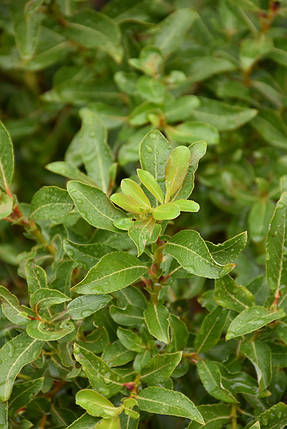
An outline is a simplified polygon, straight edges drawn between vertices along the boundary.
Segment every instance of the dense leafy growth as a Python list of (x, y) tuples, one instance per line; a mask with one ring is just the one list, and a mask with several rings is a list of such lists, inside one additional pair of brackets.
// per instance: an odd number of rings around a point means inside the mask
[(286, 256), (287, 166), (287, 5), (285, 1), (249, 0), (109, 0), (4, 0), (0, 2), (1, 47), (0, 52), (0, 97), (2, 120), (0, 127), (0, 347), (0, 429), (163, 429), (282, 429), (287, 427), (287, 260)]

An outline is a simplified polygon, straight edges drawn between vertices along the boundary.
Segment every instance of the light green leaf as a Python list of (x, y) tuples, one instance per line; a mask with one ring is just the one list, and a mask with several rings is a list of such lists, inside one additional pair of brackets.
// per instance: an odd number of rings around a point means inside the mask
[(226, 335), (226, 339), (229, 340), (236, 337), (244, 335), (259, 329), (267, 325), (273, 321), (284, 317), (285, 315), (284, 311), (280, 310), (276, 311), (270, 311), (264, 307), (258, 306), (253, 306), (241, 312), (231, 323), (229, 327)]
[(16, 411), (22, 407), (27, 405), (40, 391), (43, 385), (44, 379), (43, 377), (37, 379), (15, 384), (9, 401), (9, 413), (12, 417)]
[(29, 337), (26, 333), (22, 333), (3, 345), (0, 351), (0, 401), (6, 401), (9, 399), (15, 379), (23, 367), (37, 359), (42, 348), (43, 343)]
[(210, 242), (206, 242), (208, 248), (212, 256), (217, 262), (221, 264), (233, 263), (245, 247), (247, 242), (247, 231), (240, 233), (222, 243), (218, 244), (214, 244)]
[(272, 40), (268, 38), (265, 34), (261, 33), (259, 37), (252, 39), (245, 39), (241, 42), (240, 51), (240, 59), (241, 67), (244, 71), (248, 70), (259, 60), (266, 55), (272, 50), (273, 46)]
[(214, 298), (217, 304), (223, 307), (240, 313), (244, 310), (255, 305), (255, 298), (249, 290), (243, 286), (239, 286), (231, 276), (228, 275), (216, 280), (215, 283)]
[(180, 209), (178, 205), (174, 202), (170, 202), (163, 204), (153, 209), (152, 210), (152, 215), (155, 220), (168, 220), (173, 219), (180, 215)]
[(90, 351), (78, 345), (75, 345), (74, 352), (75, 359), (80, 363), (92, 387), (105, 396), (112, 396), (121, 391), (123, 387), (121, 378), (114, 370), (110, 369), (108, 365), (99, 357)]
[(89, 316), (99, 310), (103, 308), (113, 299), (109, 296), (99, 295), (90, 295), (88, 296), (81, 296), (74, 299), (67, 305), (67, 310), (69, 314), (73, 320), (78, 320), (83, 319)]
[(200, 105), (193, 110), (191, 116), (199, 121), (205, 122), (215, 126), (219, 131), (224, 131), (233, 130), (243, 125), (248, 122), (256, 116), (258, 110), (227, 104), (223, 102), (203, 97), (199, 97)]
[(198, 410), (190, 399), (180, 392), (169, 390), (162, 387), (148, 387), (140, 392), (140, 394), (136, 396), (139, 406), (141, 410), (155, 414), (168, 415), (187, 418), (191, 420), (194, 420), (202, 424), (204, 423), (203, 418)]
[(221, 429), (225, 427), (230, 422), (231, 410), (231, 406), (227, 404), (210, 404), (206, 405), (201, 405), (197, 408), (204, 418), (205, 424), (202, 425), (196, 422), (191, 422), (187, 429)]
[(287, 193), (283, 192), (277, 204), (272, 217), (268, 230), (265, 247), (266, 247), (266, 274), (268, 285), (271, 291), (277, 293), (279, 290), (282, 283), (283, 259), (285, 255), (286, 225), (287, 196)]
[(96, 228), (112, 231), (117, 231), (113, 224), (114, 221), (123, 217), (123, 214), (113, 206), (104, 192), (95, 187), (76, 181), (70, 181), (67, 185), (67, 189), (76, 207), (83, 219)]
[(272, 355), (270, 347), (266, 344), (257, 340), (254, 341), (243, 343), (240, 348), (240, 351), (250, 360), (254, 367), (257, 375), (257, 379), (261, 391), (265, 391), (270, 384), (272, 376)]
[(93, 390), (89, 389), (84, 389), (77, 392), (76, 397), (76, 404), (80, 406), (86, 410), (89, 415), (96, 417), (102, 417), (107, 418), (116, 416), (120, 414), (122, 410), (122, 407), (115, 407), (109, 400), (99, 393)]
[(137, 174), (141, 182), (152, 194), (161, 204), (164, 200), (164, 196), (162, 191), (158, 183), (150, 172), (142, 169), (137, 169)]
[(59, 188), (55, 186), (44, 186), (38, 191), (34, 195), (31, 202), (31, 216), (34, 220), (39, 221), (46, 220), (55, 223), (61, 223), (66, 215), (72, 210), (73, 206), (73, 202), (70, 197), (66, 190)]
[(125, 252), (113, 252), (106, 255), (93, 267), (89, 271), (84, 279), (79, 283), (73, 287), (73, 291), (80, 294), (107, 294), (124, 288), (138, 280), (147, 270), (147, 266), (142, 263), (139, 259), (132, 255)]
[[(144, 214), (148, 212), (149, 208), (144, 204), (140, 202), (132, 196), (123, 194), (124, 193), (114, 193), (110, 198), (111, 201), (118, 206), (124, 210), (131, 213), (138, 214)], [(122, 229), (122, 224), (127, 220), (125, 219), (120, 219), (115, 221), (114, 220), (114, 225), (118, 227), (120, 229)]]
[(11, 3), (11, 11), (14, 34), (17, 47), (21, 57), (25, 61), (30, 60), (34, 55), (38, 42), (40, 27), (43, 16), (40, 7), (44, 0), (36, 0), (32, 1), (26, 0), (19, 0), (19, 1)]
[(154, 32), (150, 44), (154, 46), (160, 50), (164, 56), (167, 56), (174, 52), (179, 47), (182, 42), (185, 35), (199, 15), (192, 9), (186, 8), (181, 8), (172, 13), (159, 24), (155, 27)]
[(170, 154), (166, 165), (165, 174), (165, 181), (166, 191), (165, 202), (169, 202), (170, 198), (179, 190), (183, 183), (188, 171), (191, 159), (191, 155), (189, 149), (185, 146), (179, 146), (172, 150)]
[(43, 310), (48, 310), (51, 306), (69, 301), (72, 298), (70, 298), (61, 292), (55, 289), (45, 288), (40, 288), (31, 295), (30, 299), (30, 303), (31, 307), (36, 309), (38, 313), (39, 309)]
[(70, 321), (64, 321), (57, 327), (53, 322), (52, 326), (48, 324), (38, 320), (33, 320), (27, 325), (26, 330), (27, 334), (32, 338), (43, 341), (55, 341), (65, 337), (66, 336), (71, 333), (75, 330), (75, 325)]
[(94, 429), (96, 422), (98, 422), (99, 419), (91, 416), (85, 413), (86, 414), (84, 414), (67, 427), (67, 429)]
[(114, 417), (112, 418), (106, 419), (102, 419), (100, 422), (95, 425), (95, 429), (121, 429), (121, 426), (119, 417)]
[(137, 248), (139, 257), (142, 254), (147, 244), (156, 242), (156, 241), (159, 236), (161, 230), (161, 226), (155, 222), (153, 218), (151, 217), (143, 221), (134, 221), (131, 225), (128, 230), (128, 234), (131, 239), (135, 244)]
[(124, 429), (138, 429), (139, 421), (139, 419), (135, 419), (130, 416), (123, 413), (120, 416), (121, 428)]
[(123, 179), (121, 182), (121, 189), (124, 194), (133, 198), (143, 207), (150, 208), (150, 202), (148, 198), (144, 192), (139, 184), (134, 181), (130, 179)]
[(177, 199), (173, 202), (179, 207), (180, 211), (189, 212), (198, 212), (200, 208), (199, 204), (192, 200)]
[(228, 317), (229, 316), (229, 312), (221, 309), (220, 307), (217, 307), (207, 315), (204, 319), (201, 325), (200, 329), (195, 338), (194, 346), (197, 353), (205, 352), (213, 347), (217, 344), (220, 339)]
[(222, 375), (218, 363), (213, 361), (200, 359), (197, 363), (197, 367), (200, 378), (203, 385), (207, 392), (215, 398), (228, 403), (235, 403), (237, 402), (235, 398), (232, 393), (223, 386), (222, 379)]
[(155, 355), (141, 370), (140, 374), (141, 376), (141, 380), (145, 383), (149, 385), (156, 385), (165, 381), (169, 379), (173, 372), (180, 362), (182, 358), (182, 352), (171, 353), (159, 354)]
[(250, 428), (251, 429), (261, 429), (261, 426), (259, 422), (255, 422)]
[(0, 220), (5, 218), (10, 215), (13, 209), (13, 198), (1, 191), (1, 188), (0, 190)]
[(165, 252), (175, 258), (183, 268), (189, 272), (201, 277), (214, 278), (222, 277), (232, 270), (234, 268), (234, 264), (230, 264), (222, 265), (217, 263), (212, 257), (204, 241), (201, 237), (198, 232), (190, 230), (184, 230), (186, 231), (181, 231), (173, 236), (168, 242), (165, 247)]
[(162, 304), (149, 303), (146, 308), (144, 312), (144, 317), (146, 325), (150, 334), (158, 340), (167, 344), (170, 340), (169, 333), (169, 313), (166, 307)]
[(89, 10), (80, 12), (72, 17), (63, 30), (65, 35), (84, 46), (91, 49), (98, 49), (102, 50), (111, 56), (118, 64), (122, 58), (122, 49), (120, 44), (121, 36), (119, 27), (114, 21), (107, 16), (91, 9)]
[(219, 144), (219, 134), (217, 128), (210, 124), (202, 122), (196, 121), (189, 121), (173, 127), (169, 126), (166, 127), (166, 130), (168, 137), (178, 143), (194, 143), (200, 140), (203, 140), (209, 145)]
[(141, 142), (140, 147), (140, 161), (142, 169), (146, 170), (152, 174), (161, 187), (163, 185), (165, 174), (165, 170), (168, 159), (171, 149), (171, 147), (167, 139), (157, 130), (152, 130), (145, 136)]
[(14, 154), (12, 141), (8, 131), (0, 120), (0, 186), (4, 189), (8, 187), (11, 182), (13, 178), (14, 170)]

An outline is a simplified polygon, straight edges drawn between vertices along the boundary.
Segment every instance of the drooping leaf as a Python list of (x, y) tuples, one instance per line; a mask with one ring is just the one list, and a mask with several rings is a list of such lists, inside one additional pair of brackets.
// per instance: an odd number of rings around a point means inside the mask
[(185, 230), (176, 234), (170, 239), (165, 247), (165, 252), (175, 258), (184, 269), (196, 275), (209, 278), (217, 278), (222, 277), (232, 270), (234, 268), (234, 264), (228, 264), (222, 265), (217, 263), (212, 257), (204, 241), (201, 237), (198, 232), (190, 230)]
[(169, 313), (167, 309), (164, 305), (160, 304), (149, 303), (146, 308), (144, 312), (144, 317), (146, 325), (151, 335), (155, 337), (156, 339), (165, 343), (169, 343), (170, 339), (169, 334)]
[(133, 283), (137, 280), (147, 271), (147, 267), (139, 259), (132, 255), (125, 252), (113, 252), (106, 255), (93, 267), (89, 271), (85, 278), (79, 283), (73, 287), (73, 291), (84, 294), (107, 294), (121, 289)]
[(6, 401), (9, 399), (15, 379), (23, 367), (37, 359), (41, 351), (43, 343), (29, 337), (25, 332), (17, 336), (2, 346), (0, 350), (0, 397), (1, 401)]
[(275, 320), (277, 320), (284, 317), (285, 315), (284, 311), (280, 310), (276, 311), (270, 311), (264, 307), (258, 306), (253, 306), (241, 312), (231, 323), (228, 329), (226, 336), (227, 340), (240, 336), (245, 335), (249, 333), (259, 329)]
[(117, 231), (113, 224), (114, 221), (123, 217), (123, 214), (113, 206), (104, 192), (95, 187), (76, 181), (70, 181), (67, 185), (67, 189), (76, 207), (83, 219), (96, 228), (112, 231)]
[(194, 420), (202, 424), (204, 423), (203, 418), (198, 410), (190, 399), (180, 392), (169, 390), (162, 387), (148, 387), (140, 392), (136, 397), (140, 409), (144, 411), (156, 414), (170, 415), (187, 418), (191, 420)]

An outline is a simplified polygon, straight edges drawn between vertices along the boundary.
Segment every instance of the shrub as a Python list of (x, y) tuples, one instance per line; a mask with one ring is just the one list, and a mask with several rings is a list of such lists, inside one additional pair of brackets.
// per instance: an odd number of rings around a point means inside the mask
[(286, 160), (286, 4), (278, 2), (221, 0), (200, 2), (179, 0), (133, 1), (113, 0), (102, 6), (86, 1), (2, 1), (0, 68), (3, 76), (0, 100), (4, 113), (0, 131), (0, 282), (1, 312), (0, 387), (0, 428), (134, 429), (138, 428), (277, 429), (287, 427), (286, 377), (286, 215), (287, 197)]

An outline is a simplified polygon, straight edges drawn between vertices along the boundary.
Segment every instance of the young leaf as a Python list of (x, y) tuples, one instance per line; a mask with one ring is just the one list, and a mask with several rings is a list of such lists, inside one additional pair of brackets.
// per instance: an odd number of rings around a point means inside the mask
[(141, 370), (141, 380), (145, 383), (149, 385), (156, 385), (165, 381), (169, 379), (175, 369), (179, 364), (181, 360), (182, 356), (182, 352), (176, 352), (174, 353), (168, 353), (155, 355)]
[(121, 429), (121, 426), (119, 417), (112, 417), (114, 418), (105, 419), (107, 418), (102, 419), (95, 427), (95, 429)]
[(107, 294), (124, 288), (138, 280), (147, 270), (147, 266), (142, 263), (139, 259), (132, 255), (125, 252), (113, 252), (106, 255), (93, 267), (89, 271), (84, 279), (79, 283), (73, 287), (73, 291), (80, 294)]
[(169, 335), (169, 313), (167, 309), (164, 305), (160, 304), (149, 303), (146, 308), (144, 312), (144, 316), (145, 322), (149, 332), (153, 336), (158, 340), (167, 344), (168, 344), (170, 340)]
[(171, 415), (179, 417), (184, 417), (198, 422), (204, 424), (203, 418), (198, 410), (190, 399), (180, 392), (169, 390), (162, 387), (148, 387), (140, 392), (136, 397), (140, 409), (144, 411), (156, 414), (167, 415)]
[(229, 313), (228, 311), (223, 310), (219, 307), (217, 307), (207, 315), (204, 319), (201, 325), (200, 330), (196, 336), (194, 346), (197, 353), (200, 353), (208, 350), (215, 346), (220, 339), (222, 333), (226, 323)]
[(135, 244), (137, 248), (139, 257), (142, 254), (145, 248), (146, 244), (156, 242), (157, 239), (161, 231), (161, 226), (155, 222), (153, 218), (151, 217), (147, 219), (142, 221), (134, 221), (131, 225), (128, 230), (128, 234), (131, 239)]
[(241, 312), (231, 323), (228, 329), (226, 336), (227, 340), (241, 336), (257, 330), (267, 325), (273, 321), (284, 317), (285, 315), (284, 311), (280, 310), (276, 311), (270, 311), (264, 307), (258, 306), (253, 306)]
[(174, 202), (170, 202), (161, 205), (153, 209), (152, 210), (152, 215), (155, 220), (168, 220), (173, 219), (180, 215), (180, 210), (179, 206), (175, 203)]
[(66, 190), (59, 188), (55, 186), (45, 186), (38, 190), (34, 195), (31, 203), (32, 217), (36, 221), (47, 220), (54, 223), (61, 223), (66, 215), (72, 210), (73, 206), (73, 202), (70, 197)]
[(0, 350), (0, 401), (6, 401), (9, 399), (15, 379), (23, 367), (37, 359), (42, 349), (43, 343), (29, 337), (25, 332), (17, 336), (2, 346)]
[(142, 189), (139, 184), (130, 179), (123, 179), (121, 182), (121, 189), (124, 194), (133, 198), (142, 206), (148, 208), (150, 208), (150, 202), (149, 200)]
[(0, 189), (0, 220), (5, 218), (8, 217), (11, 213), (13, 209), (13, 198), (6, 194)]
[(104, 192), (95, 187), (76, 181), (70, 181), (67, 185), (67, 189), (75, 205), (83, 219), (96, 228), (112, 231), (117, 231), (113, 224), (114, 221), (123, 217), (123, 214), (113, 206)]
[(231, 392), (224, 387), (222, 383), (222, 375), (218, 363), (213, 361), (200, 359), (197, 363), (197, 367), (200, 378), (203, 385), (209, 394), (218, 399), (225, 402), (230, 403), (237, 403), (236, 399)]
[(222, 277), (232, 270), (234, 268), (234, 264), (219, 265), (212, 257), (204, 241), (201, 237), (198, 232), (190, 230), (185, 230), (174, 235), (168, 242), (165, 247), (165, 252), (175, 258), (184, 269), (198, 276), (210, 278), (217, 278)]
[(93, 353), (86, 349), (75, 344), (74, 353), (75, 359), (80, 363), (90, 382), (91, 386), (104, 396), (112, 396), (119, 392), (123, 388), (121, 378), (115, 371), (110, 369), (106, 363), (100, 358)]
[(223, 307), (240, 313), (244, 310), (255, 305), (255, 298), (249, 290), (243, 286), (239, 286), (231, 276), (228, 275), (220, 279), (216, 279), (215, 284), (214, 294), (214, 298), (217, 304)]
[[(132, 196), (121, 193), (114, 193), (110, 198), (113, 203), (117, 205), (124, 210), (131, 213), (138, 214), (143, 214), (149, 211), (149, 207), (148, 207), (144, 204), (133, 197)], [(122, 219), (119, 219), (120, 223), (121, 224), (119, 224), (118, 220), (114, 221), (114, 225), (121, 225)]]
[(0, 120), (0, 186), (4, 189), (8, 187), (11, 182), (13, 178), (14, 170), (14, 155), (13, 146), (10, 135), (8, 131)]
[(200, 208), (199, 204), (191, 200), (177, 199), (173, 202), (179, 207), (180, 211), (189, 212), (198, 212)]
[(179, 190), (182, 185), (187, 174), (190, 163), (191, 155), (189, 149), (185, 146), (179, 146), (172, 150), (169, 156), (165, 171), (165, 181), (166, 191), (165, 202), (169, 202), (170, 198)]
[(257, 375), (257, 379), (261, 391), (265, 391), (270, 384), (272, 376), (272, 355), (270, 347), (266, 344), (260, 341), (256, 340), (257, 341), (248, 342), (241, 344), (240, 351), (250, 360), (254, 367)]
[(80, 406), (86, 410), (89, 415), (96, 417), (101, 417), (108, 418), (116, 416), (120, 414), (122, 410), (122, 407), (115, 407), (112, 402), (111, 402), (102, 395), (94, 390), (88, 389), (84, 389), (77, 392), (76, 397), (76, 404)]
[(278, 293), (282, 282), (283, 259), (285, 254), (284, 245), (286, 237), (286, 231), (285, 233), (286, 223), (287, 199), (287, 193), (283, 192), (277, 204), (269, 226), (266, 242), (266, 274), (268, 285), (271, 291)]
[(164, 196), (162, 191), (158, 183), (152, 174), (148, 171), (141, 169), (137, 169), (137, 174), (141, 182), (152, 194), (161, 204), (164, 200)]
[(88, 296), (81, 296), (74, 299), (67, 305), (67, 310), (70, 316), (74, 320), (78, 320), (83, 319), (89, 316), (99, 310), (103, 308), (113, 299), (109, 296), (99, 295), (90, 295)]
[(210, 242), (206, 242), (208, 248), (212, 256), (217, 262), (221, 264), (225, 264), (230, 263), (236, 260), (236, 259), (246, 246), (247, 240), (247, 232), (245, 231), (229, 239), (222, 243), (218, 244), (214, 244)]

